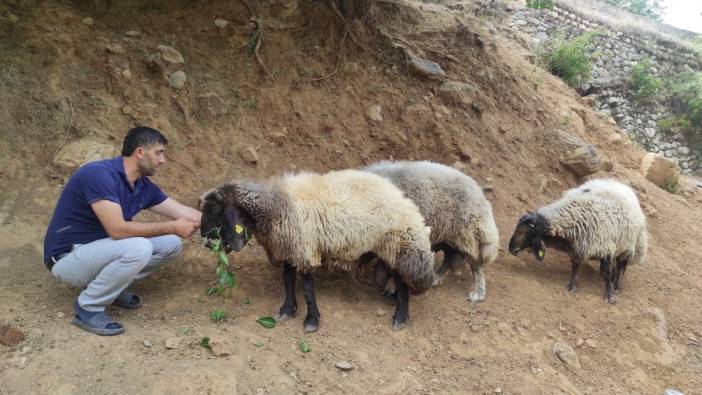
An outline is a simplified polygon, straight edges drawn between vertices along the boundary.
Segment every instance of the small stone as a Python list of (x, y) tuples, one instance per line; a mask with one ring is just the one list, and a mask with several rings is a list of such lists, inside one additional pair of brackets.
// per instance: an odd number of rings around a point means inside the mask
[(598, 347), (598, 342), (593, 339), (588, 339), (584, 341), (586, 342), (585, 343), (588, 347), (593, 348), (593, 349)]
[(22, 354), (24, 355), (32, 353), (32, 348), (28, 346), (26, 346), (22, 348), (21, 353)]
[(379, 308), (378, 310), (377, 308), (376, 315), (381, 316), (385, 315), (385, 311), (383, 309)]
[(161, 52), (162, 59), (170, 63), (176, 64), (180, 64), (184, 63), (184, 59), (178, 50), (170, 46), (160, 45), (156, 48)]
[(242, 159), (248, 163), (252, 164), (256, 164), (259, 160), (258, 155), (255, 148), (253, 147), (248, 147), (248, 148), (241, 152)]
[(441, 79), (445, 77), (445, 73), (440, 66), (436, 63), (428, 60), (417, 58), (412, 58), (409, 63), (410, 69), (414, 73), (427, 78), (432, 79)]
[(57, 318), (62, 319), (65, 317), (65, 313), (63, 312), (58, 312), (57, 314)]
[(132, 78), (132, 74), (130, 70), (128, 69), (124, 69), (121, 74), (125, 79), (130, 80)]
[(580, 347), (584, 344), (584, 340), (582, 338), (578, 338), (576, 341), (576, 347)]
[(365, 114), (367, 119), (373, 122), (382, 122), (383, 118), (381, 114), (382, 109), (380, 105), (375, 104), (367, 107)]
[(338, 368), (345, 371), (349, 371), (349, 370), (353, 369), (353, 365), (350, 363), (346, 361), (340, 361), (335, 364), (335, 366)]
[(580, 368), (581, 366), (576, 353), (574, 349), (567, 345), (562, 343), (556, 342), (553, 346), (553, 351), (559, 359), (567, 365), (576, 368)]
[(0, 325), (0, 343), (9, 346), (13, 346), (21, 342), (26, 338), (23, 332), (13, 327), (2, 325)]
[(563, 156), (560, 160), (561, 163), (579, 176), (586, 176), (594, 173), (602, 169), (602, 161), (596, 148), (592, 145), (585, 145), (570, 151)]
[(176, 349), (180, 346), (181, 338), (179, 337), (174, 337), (166, 340), (165, 345), (166, 348), (169, 349)]
[(675, 185), (678, 181), (680, 171), (674, 162), (657, 153), (647, 153), (643, 159), (640, 168), (641, 173), (650, 181), (660, 187), (668, 185)]
[(119, 54), (124, 54), (126, 53), (126, 49), (122, 46), (120, 44), (114, 43), (115, 44), (110, 44), (106, 46), (106, 50), (111, 53), (114, 54), (121, 55)]
[(135, 30), (130, 30), (132, 31), (127, 31), (125, 34), (130, 37), (138, 37), (142, 34), (140, 32)]
[(212, 338), (209, 342), (210, 347), (214, 355), (219, 357), (223, 357), (228, 356), (234, 353), (234, 346), (223, 338)]
[(82, 19), (82, 23), (88, 26), (93, 26), (94, 23), (93, 18), (89, 17), (86, 17)]
[(183, 88), (187, 78), (186, 74), (182, 71), (176, 71), (170, 75), (168, 80), (169, 82), (169, 86), (174, 89), (179, 90)]
[(497, 393), (502, 393), (502, 391), (501, 387), (498, 387), (494, 389), (494, 392)]
[(226, 28), (230, 23), (229, 21), (222, 19), (218, 19), (220, 18), (216, 19), (215, 18), (214, 25), (221, 29)]
[(670, 388), (665, 390), (664, 395), (684, 395), (684, 393), (676, 389), (675, 389)]
[(19, 19), (16, 15), (12, 14), (9, 14), (8, 17), (9, 22), (12, 24), (18, 23)]
[(149, 348), (150, 348), (154, 345), (153, 344), (152, 342), (148, 340), (144, 340), (143, 343), (144, 347)]

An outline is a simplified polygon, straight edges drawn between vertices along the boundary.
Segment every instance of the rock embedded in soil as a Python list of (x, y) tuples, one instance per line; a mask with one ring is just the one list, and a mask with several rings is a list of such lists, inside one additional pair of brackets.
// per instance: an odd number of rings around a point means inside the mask
[(345, 371), (349, 371), (349, 370), (353, 369), (353, 365), (350, 363), (346, 361), (340, 361), (335, 364), (335, 366), (338, 368)]
[(183, 88), (187, 79), (187, 78), (186, 74), (182, 71), (176, 71), (170, 75), (168, 80), (169, 82), (169, 86), (174, 89), (179, 90)]
[(22, 342), (25, 338), (24, 333), (18, 329), (7, 325), (0, 325), (0, 344), (3, 344), (7, 346), (13, 346)]
[(559, 342), (555, 342), (553, 346), (553, 351), (560, 360), (567, 365), (572, 367), (579, 368), (581, 367), (577, 354), (573, 348), (565, 344)]

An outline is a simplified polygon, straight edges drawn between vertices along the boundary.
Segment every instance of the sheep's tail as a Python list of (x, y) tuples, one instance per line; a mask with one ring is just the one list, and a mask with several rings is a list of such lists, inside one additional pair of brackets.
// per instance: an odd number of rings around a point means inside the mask
[(640, 230), (637, 240), (633, 255), (629, 263), (631, 264), (644, 263), (647, 253), (648, 245), (648, 233), (645, 227)]
[(397, 256), (397, 271), (409, 288), (412, 294), (417, 295), (422, 293), (431, 288), (434, 281), (434, 267), (433, 269), (434, 254), (429, 250), (423, 250), (415, 247), (403, 249)]
[(488, 265), (493, 263), (497, 258), (499, 251), (499, 235), (497, 226), (492, 215), (490, 215), (484, 222), (482, 231), (479, 237), (479, 246), (480, 244), (479, 258), (481, 265)]

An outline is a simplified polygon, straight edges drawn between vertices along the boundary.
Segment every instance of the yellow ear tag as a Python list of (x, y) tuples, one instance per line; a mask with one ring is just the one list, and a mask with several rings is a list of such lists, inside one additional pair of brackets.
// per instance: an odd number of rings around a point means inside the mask
[(544, 255), (544, 251), (542, 250), (541, 250), (538, 252), (538, 256), (541, 257), (545, 256)]
[(236, 226), (235, 224), (234, 230), (236, 234), (241, 234), (244, 230), (244, 229), (241, 225), (237, 224)]

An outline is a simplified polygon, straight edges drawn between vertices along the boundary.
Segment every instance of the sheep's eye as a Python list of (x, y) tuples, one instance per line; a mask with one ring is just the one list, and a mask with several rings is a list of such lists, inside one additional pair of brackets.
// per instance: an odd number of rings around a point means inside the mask
[(535, 226), (535, 225), (531, 223), (529, 224), (530, 228), (534, 228)]

